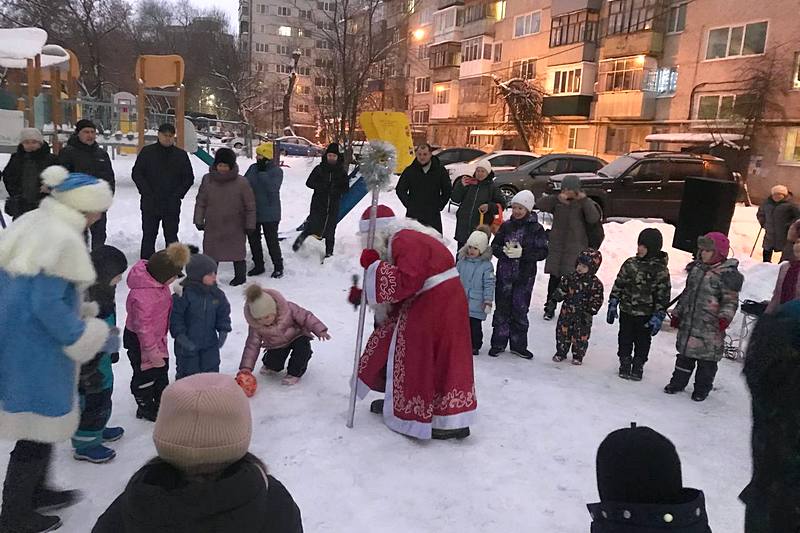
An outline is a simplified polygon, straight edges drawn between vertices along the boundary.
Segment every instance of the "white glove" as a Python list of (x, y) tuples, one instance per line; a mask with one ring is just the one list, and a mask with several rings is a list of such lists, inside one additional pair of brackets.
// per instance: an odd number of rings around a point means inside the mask
[(518, 259), (522, 256), (523, 248), (518, 244), (512, 245), (506, 244), (503, 249), (506, 256), (511, 259)]
[(484, 311), (487, 315), (491, 314), (493, 306), (492, 302), (486, 302), (484, 306)]

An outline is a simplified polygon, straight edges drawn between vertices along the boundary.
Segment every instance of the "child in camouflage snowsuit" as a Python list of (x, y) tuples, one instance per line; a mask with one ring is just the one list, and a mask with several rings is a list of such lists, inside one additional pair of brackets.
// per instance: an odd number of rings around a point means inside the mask
[(502, 224), (492, 242), (492, 254), (498, 258), (496, 277), (495, 302), (496, 307), (493, 318), (493, 330), (489, 355), (496, 358), (510, 343), (510, 351), (516, 355), (525, 359), (533, 359), (533, 354), (527, 349), (528, 319), (528, 312), (537, 269), (537, 262), (546, 258), (548, 248), (546, 231), (538, 222), (537, 215), (532, 212), (535, 201), (531, 191), (523, 190), (516, 194), (511, 200), (512, 214), (511, 218)]
[(556, 302), (563, 301), (556, 329), (556, 353), (553, 357), (553, 361), (560, 362), (565, 360), (571, 348), (573, 357), (572, 364), (580, 366), (587, 351), (593, 317), (599, 312), (603, 302), (603, 286), (596, 273), (602, 262), (602, 257), (599, 251), (587, 248), (578, 255), (575, 272), (562, 277), (554, 296)]
[(712, 389), (718, 365), (724, 353), (725, 331), (732, 321), (738, 307), (738, 297), (744, 278), (738, 270), (738, 260), (727, 258), (730, 246), (727, 237), (721, 233), (712, 232), (698, 238), (698, 259), (687, 266), (688, 275), (685, 288), (671, 317), (671, 325), (678, 329), (676, 348), (678, 353), (674, 371), (670, 382), (663, 390), (670, 395), (684, 390), (693, 372), (697, 366), (692, 400), (704, 401)]
[(651, 343), (651, 337), (657, 334), (665, 317), (671, 294), (671, 285), (668, 267), (668, 255), (662, 251), (663, 237), (658, 229), (648, 228), (641, 232), (638, 238), (638, 248), (636, 256), (627, 259), (621, 267), (610, 294), (608, 306), (607, 321), (610, 325), (619, 317), (618, 355), (620, 362), (619, 377), (639, 381), (643, 378), (643, 366), (647, 362)]

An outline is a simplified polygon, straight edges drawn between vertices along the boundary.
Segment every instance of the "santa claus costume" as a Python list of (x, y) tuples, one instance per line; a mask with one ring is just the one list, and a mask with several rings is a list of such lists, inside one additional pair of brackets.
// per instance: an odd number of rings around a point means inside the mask
[[(373, 402), (372, 412), (382, 413), (385, 424), (392, 430), (418, 439), (466, 437), (474, 420), (477, 404), (474, 385), (468, 306), (451, 253), (443, 243), (439, 233), (412, 220), (395, 218), (390, 208), (380, 205), (378, 214), (374, 249), (364, 249), (361, 261), (366, 270), (366, 302), (376, 310), (376, 326), (359, 361), (357, 391), (362, 400), (370, 390), (385, 392), (385, 400)], [(369, 207), (360, 221), (360, 233), (365, 236), (369, 228)]]

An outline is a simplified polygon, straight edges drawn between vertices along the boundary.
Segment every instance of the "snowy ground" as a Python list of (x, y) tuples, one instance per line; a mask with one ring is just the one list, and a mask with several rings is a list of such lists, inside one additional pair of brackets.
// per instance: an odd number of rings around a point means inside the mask
[[(284, 482), (300, 506), (307, 532), (371, 531), (385, 533), (533, 531), (574, 533), (588, 530), (589, 517), (584, 504), (597, 500), (594, 466), (596, 448), (606, 433), (634, 422), (657, 429), (673, 439), (683, 460), (684, 485), (704, 489), (713, 531), (732, 532), (743, 530), (743, 506), (736, 498), (750, 476), (749, 436), (750, 426), (749, 398), (738, 362), (722, 361), (713, 394), (702, 405), (691, 401), (688, 393), (668, 397), (661, 391), (673, 369), (675, 332), (667, 330), (656, 336), (642, 383), (623, 381), (616, 376), (617, 326), (608, 326), (600, 315), (596, 318), (588, 355), (583, 367), (552, 363), (555, 322), (543, 322), (541, 314), (547, 279), (541, 272), (537, 279), (531, 312), (530, 345), (537, 357), (529, 362), (508, 354), (490, 360), (484, 351), (474, 360), (480, 413), (471, 437), (461, 442), (416, 442), (387, 430), (364, 402), (358, 405), (354, 430), (345, 428), (349, 376), (352, 368), (357, 315), (345, 301), (352, 274), (358, 272), (357, 218), (367, 204), (363, 201), (339, 226), (336, 255), (325, 264), (290, 252), (291, 239), (283, 242), (287, 276), (277, 282), (263, 276), (258, 280), (313, 311), (328, 325), (334, 339), (327, 343), (313, 342), (315, 353), (305, 378), (294, 388), (281, 387), (278, 379), (259, 378), (259, 391), (252, 400), (254, 429), (251, 451), (265, 460), (274, 475)], [(57, 445), (54, 474), (57, 484), (84, 490), (85, 500), (62, 514), (65, 532), (86, 532), (123, 487), (132, 473), (155, 454), (151, 438), (152, 424), (134, 419), (135, 406), (127, 385), (132, 372), (124, 356), (115, 369), (117, 382), (111, 423), (126, 427), (126, 437), (114, 445), (118, 457), (106, 466), (75, 462), (68, 443)], [(109, 243), (123, 249), (132, 263), (137, 259), (141, 235), (138, 196), (129, 176), (134, 157), (116, 156), (117, 196), (109, 214)], [(776, 276), (777, 266), (758, 264), (748, 257), (756, 233), (755, 208), (738, 208), (731, 236), (746, 279), (742, 298), (768, 299)], [(600, 276), (608, 291), (623, 260), (636, 252), (636, 235), (646, 226), (657, 226), (671, 243), (673, 226), (637, 220), (607, 224)], [(306, 216), (310, 195), (303, 182), (316, 160), (288, 158), (282, 195), (285, 231), (295, 228)], [(226, 286), (233, 274), (230, 263), (221, 266), (220, 284), (232, 302), (234, 330), (223, 351), (222, 372), (235, 374), (246, 334), (242, 291)], [(184, 205), (180, 235), (184, 242), (201, 244), (201, 237), (191, 223), (196, 187)], [(674, 295), (682, 289), (688, 254), (669, 249)], [(444, 214), (445, 235), (454, 234), (455, 212)], [(118, 311), (124, 324), (125, 283), (118, 289)], [(9, 444), (0, 444), (0, 471), (5, 472)], [(382, 201), (403, 213), (395, 194), (385, 193)], [(192, 157), (198, 182), (206, 168)], [(730, 329), (738, 334), (739, 318)]]

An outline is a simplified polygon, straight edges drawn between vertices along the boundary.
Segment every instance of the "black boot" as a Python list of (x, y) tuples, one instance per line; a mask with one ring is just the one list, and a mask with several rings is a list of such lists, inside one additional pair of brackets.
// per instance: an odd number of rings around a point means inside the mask
[(247, 272), (247, 276), (255, 276), (260, 275), (265, 273), (265, 268), (263, 263), (261, 264), (255, 264), (253, 268), (249, 271)]
[(238, 286), (244, 284), (246, 281), (246, 261), (234, 261), (234, 273), (235, 275), (233, 279), (230, 283), (230, 286)]
[(632, 370), (632, 359), (629, 357), (620, 357), (619, 377), (623, 379), (630, 379)]
[(49, 468), (50, 460), (48, 455), (47, 467), (43, 470), (35, 488), (33, 498), (33, 503), (34, 509), (38, 512), (47, 512), (56, 510), (71, 506), (77, 503), (81, 498), (81, 492), (77, 490), (57, 490), (48, 487), (47, 482), (49, 475)]
[(272, 271), (271, 278), (275, 279), (279, 279), (283, 277), (284, 273), (282, 268), (278, 269), (277, 266), (273, 272)]
[(544, 309), (544, 313), (543, 318), (548, 321), (553, 319), (554, 317), (556, 306), (556, 302), (552, 300), (548, 300), (545, 304)]
[(379, 399), (373, 401), (370, 406), (370, 412), (376, 414), (381, 414), (383, 413), (384, 403), (384, 399)]
[(303, 243), (307, 236), (305, 233), (301, 233), (296, 239), (292, 245), (292, 249), (295, 253), (296, 252), (300, 249)]
[(10, 533), (39, 533), (51, 531), (59, 528), (62, 524), (59, 517), (42, 515), (36, 512), (34, 506), (34, 494), (38, 483), (42, 480), (49, 461), (47, 458), (28, 459), (22, 460), (14, 456), (14, 452), (9, 463), (3, 490), (3, 505), (0, 514), (0, 531)]
[(470, 431), (468, 427), (463, 428), (442, 430), (444, 429), (432, 429), (432, 439), (438, 440), (459, 439), (464, 439), (470, 435)]
[(633, 381), (641, 381), (643, 378), (643, 370), (644, 362), (636, 360), (634, 360), (631, 371), (630, 378)]

